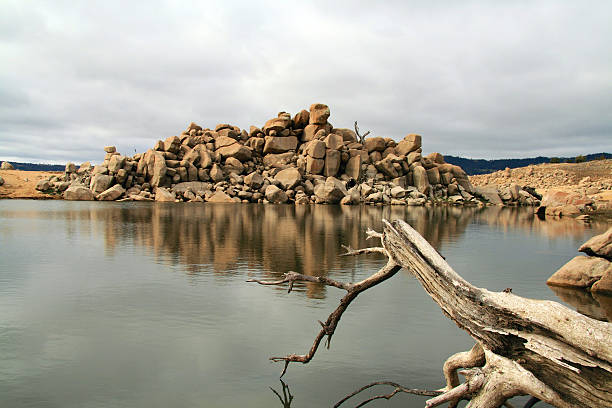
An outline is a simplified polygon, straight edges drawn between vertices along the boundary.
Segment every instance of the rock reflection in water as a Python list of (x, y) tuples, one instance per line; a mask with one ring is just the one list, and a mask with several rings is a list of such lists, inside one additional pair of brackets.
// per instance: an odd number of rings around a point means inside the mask
[[(289, 270), (313, 276), (324, 276), (333, 268), (353, 269), (356, 258), (340, 258), (342, 244), (357, 248), (375, 245), (372, 241), (365, 241), (367, 228), (382, 230), (382, 219), (402, 219), (407, 221), (441, 253), (446, 242), (457, 242), (471, 223), (484, 223), (505, 229), (523, 229), (552, 239), (569, 236), (583, 237), (584, 230), (593, 226), (570, 219), (540, 221), (531, 211), (520, 208), (397, 207), (341, 206), (316, 205), (312, 206), (241, 204), (214, 204), (130, 203), (122, 206), (91, 207), (87, 210), (66, 212), (72, 218), (90, 217), (103, 224), (106, 250), (112, 252), (120, 245), (131, 245), (152, 251), (160, 263), (181, 264), (190, 275), (212, 270), (217, 275), (263, 270), (266, 275), (257, 278), (276, 278)], [(313, 283), (306, 283), (306, 292), (309, 297), (321, 298), (325, 296), (326, 287)]]
[(576, 308), (576, 310), (580, 313), (598, 320), (605, 321), (612, 321), (612, 297), (604, 295), (593, 293), (580, 289), (552, 286), (548, 286), (560, 299)]

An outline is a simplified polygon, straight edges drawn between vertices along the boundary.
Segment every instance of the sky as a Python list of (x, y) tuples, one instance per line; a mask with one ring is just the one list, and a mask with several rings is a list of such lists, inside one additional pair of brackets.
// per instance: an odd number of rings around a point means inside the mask
[(475, 158), (513, 158), (542, 156), (565, 156), (612, 151), (612, 2), (608, 1), (239, 1), (55, 1), (1, 0), (0, 5), (0, 160), (51, 163), (103, 161), (103, 146), (114, 145), (126, 156), (152, 148), (157, 140), (179, 134), (192, 121), (210, 129), (219, 123), (230, 123), (245, 129), (263, 124), (282, 110), (294, 114), (316, 102), (329, 105), (333, 127), (352, 127), (357, 120), (362, 131), (399, 140), (411, 132), (423, 135), (423, 151)]

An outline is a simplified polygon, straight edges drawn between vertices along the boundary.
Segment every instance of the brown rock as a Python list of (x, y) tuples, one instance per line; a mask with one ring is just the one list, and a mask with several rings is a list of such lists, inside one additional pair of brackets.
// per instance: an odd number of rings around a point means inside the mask
[(155, 187), (154, 191), (155, 197), (155, 201), (160, 202), (174, 202), (176, 199), (175, 193), (165, 188), (161, 187)]
[(339, 150), (339, 149), (343, 147), (344, 143), (343, 142), (342, 136), (332, 133), (327, 136), (324, 140), (327, 149)]
[(302, 176), (298, 170), (298, 169), (294, 167), (289, 167), (291, 168), (284, 169), (277, 173), (274, 179), (280, 182), (284, 189), (287, 190), (292, 189), (302, 181)]
[(210, 172), (210, 176), (211, 178), (215, 183), (223, 180), (224, 176), (223, 172), (220, 167), (216, 164), (214, 164), (211, 169)]
[(357, 137), (354, 131), (350, 129), (346, 128), (334, 128), (333, 131), (335, 134), (339, 134), (342, 138), (344, 142), (355, 142), (357, 141)]
[(429, 182), (429, 183), (433, 185), (440, 184), (441, 180), (440, 178), (440, 174), (437, 168), (433, 167), (434, 168), (427, 169), (427, 174)]
[(116, 151), (116, 147), (114, 146), (105, 146), (104, 149), (105, 152), (108, 153), (115, 153)]
[(272, 154), (268, 154), (263, 158), (263, 162), (265, 166), (273, 167), (278, 168), (283, 168), (287, 166), (294, 159), (295, 155), (293, 152), (288, 152), (286, 153)]
[(427, 171), (421, 166), (415, 166), (413, 169), (413, 181), (414, 185), (420, 193), (427, 195), (429, 191), (430, 187), (429, 180), (427, 175)]
[(120, 169), (124, 167), (125, 163), (126, 163), (127, 157), (119, 155), (113, 155), (110, 160), (109, 162), (108, 169), (110, 172), (116, 172)]
[(310, 156), (307, 156), (306, 167), (306, 169), (307, 173), (312, 174), (321, 174), (325, 165), (325, 160), (321, 159), (316, 159)]
[(255, 171), (244, 177), (244, 183), (250, 187), (252, 189), (256, 190), (260, 189), (263, 185), (264, 184), (264, 180), (263, 176), (259, 173)]
[(74, 185), (69, 187), (64, 191), (63, 196), (64, 200), (87, 201), (94, 201), (94, 194), (91, 190), (84, 186), (78, 185)]
[(344, 185), (341, 181), (333, 177), (328, 177), (325, 182), (317, 185), (314, 190), (314, 193), (317, 198), (323, 202), (333, 204), (338, 204), (343, 197), (348, 194)]
[(91, 179), (90, 184), (90, 189), (95, 193), (100, 193), (108, 189), (112, 184), (114, 180), (113, 176), (101, 174), (99, 173), (94, 175)]
[(609, 228), (607, 231), (599, 235), (594, 236), (583, 244), (579, 249), (580, 252), (583, 252), (589, 255), (594, 256), (605, 258), (612, 261), (612, 228)]
[(265, 136), (265, 145), (263, 151), (264, 154), (273, 153), (283, 153), (292, 150), (296, 150), (298, 142), (297, 137), (293, 136), (285, 137), (281, 137)]
[(335, 150), (331, 150), (327, 149), (326, 152), (325, 162), (324, 175), (327, 177), (331, 177), (335, 176), (338, 172), (340, 166), (341, 160), (341, 155), (339, 151)]
[(163, 149), (167, 152), (177, 153), (179, 151), (181, 143), (180, 139), (176, 136), (172, 136), (167, 138), (164, 142), (164, 147)]
[(306, 111), (307, 110), (302, 110), (294, 116), (293, 121), (293, 125), (295, 129), (302, 129), (306, 127), (309, 123), (310, 112)]
[(417, 134), (410, 134), (406, 136), (401, 142), (397, 144), (396, 149), (399, 155), (408, 155), (408, 153), (415, 151), (421, 147), (421, 136)]
[(445, 164), (444, 156), (442, 154), (435, 152), (425, 156), (428, 157), (433, 163), (440, 164)]
[(593, 257), (587, 257), (580, 255), (575, 257), (558, 270), (547, 280), (547, 284), (556, 286), (571, 287), (587, 288), (602, 277), (606, 272), (612, 270), (612, 264), (605, 259)]
[(349, 158), (346, 165), (345, 172), (347, 175), (355, 180), (359, 180), (361, 173), (361, 164), (362, 160), (360, 155), (356, 155)]
[(263, 132), (267, 135), (269, 135), (271, 130), (273, 130), (279, 133), (286, 129), (291, 124), (291, 118), (283, 115), (284, 116), (271, 119), (266, 122), (263, 128)]
[(237, 143), (237, 141), (233, 138), (226, 136), (220, 136), (215, 139), (214, 144), (215, 142), (215, 148), (218, 149), (223, 147), (230, 146)]
[(0, 165), (0, 169), (3, 170), (14, 170), (14, 166), (10, 163), (5, 161)]
[(220, 190), (215, 192), (212, 196), (208, 198), (207, 202), (218, 203), (230, 203), (235, 202), (235, 200), (224, 192)]
[(249, 133), (248, 132), (249, 137), (257, 137), (257, 136), (262, 134), (263, 133), (261, 129), (255, 126), (252, 126), (251, 124), (250, 128)]
[(154, 160), (154, 164), (151, 178), (150, 183), (152, 187), (156, 187), (161, 186), (165, 184), (167, 167), (165, 161), (164, 156), (157, 151), (153, 153)]
[(381, 137), (370, 137), (372, 138), (367, 138), (364, 143), (364, 148), (370, 153), (374, 151), (382, 152), (385, 150), (386, 146), (385, 140)]
[(265, 191), (265, 197), (269, 202), (279, 204), (287, 202), (288, 198), (287, 194), (281, 189), (274, 185), (269, 185)]
[(252, 151), (247, 147), (238, 143), (228, 146), (226, 146), (216, 150), (216, 153), (220, 154), (223, 159), (230, 157), (234, 157), (242, 162), (246, 162), (252, 158)]
[(228, 157), (225, 162), (226, 170), (230, 171), (228, 172), (233, 172), (237, 174), (241, 174), (244, 170), (244, 165), (237, 159), (233, 157)]
[(317, 159), (321, 159), (325, 157), (326, 145), (323, 141), (317, 140), (313, 140), (308, 143), (304, 151), (307, 155), (313, 158)]
[(309, 124), (325, 124), (330, 116), (330, 111), (328, 106), (324, 104), (318, 104), (318, 103), (310, 106)]
[(591, 292), (596, 293), (612, 294), (612, 268), (608, 268), (604, 274), (601, 279), (594, 283), (591, 287)]
[(122, 196), (125, 192), (125, 190), (121, 185), (117, 184), (115, 184), (115, 185), (99, 194), (97, 197), (97, 200), (102, 201), (113, 201), (117, 199)]

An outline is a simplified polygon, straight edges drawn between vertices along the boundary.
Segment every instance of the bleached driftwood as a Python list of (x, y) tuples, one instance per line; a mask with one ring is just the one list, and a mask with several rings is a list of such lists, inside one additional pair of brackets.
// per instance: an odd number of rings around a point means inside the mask
[[(313, 281), (343, 289), (347, 291), (340, 304), (329, 316), (307, 354), (271, 358), (285, 363), (283, 374), (290, 362), (308, 363), (313, 357), (321, 340), (326, 336), (330, 340), (344, 311), (359, 293), (393, 276), (401, 267), (411, 272), (446, 315), (475, 339), (476, 344), (470, 351), (456, 354), (448, 358), (443, 369), (447, 385), (444, 389), (428, 395), (440, 394), (427, 402), (427, 408), (449, 402), (452, 407), (461, 399), (468, 399), (470, 408), (499, 407), (506, 404), (508, 399), (517, 395), (529, 395), (559, 408), (582, 407), (612, 407), (612, 324), (591, 319), (552, 301), (526, 299), (513, 294), (509, 291), (495, 292), (473, 286), (456, 273), (429, 243), (405, 222), (399, 220), (392, 223), (385, 222), (382, 235), (368, 230), (368, 236), (381, 239), (382, 247), (354, 251), (349, 248), (347, 255), (376, 252), (384, 252), (388, 257), (388, 263), (379, 271), (358, 283), (341, 283), (328, 278), (315, 278), (291, 272), (281, 281), (269, 282), (255, 281), (264, 284), (290, 283), (290, 289), (295, 281)], [(412, 391), (394, 383), (385, 382), (396, 387), (393, 393), (374, 398), (389, 398), (399, 392)], [(465, 384), (460, 384), (456, 372), (461, 368), (467, 368)]]

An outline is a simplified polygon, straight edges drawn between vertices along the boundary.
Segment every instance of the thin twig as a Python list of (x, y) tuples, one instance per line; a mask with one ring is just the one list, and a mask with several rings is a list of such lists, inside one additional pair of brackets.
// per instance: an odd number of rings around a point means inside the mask
[(338, 407), (351, 398), (367, 389), (377, 385), (389, 385), (395, 387), (394, 391), (388, 394), (374, 396), (362, 402), (355, 407), (360, 407), (374, 400), (383, 398), (388, 400), (396, 394), (400, 392), (424, 396), (434, 396), (441, 395), (444, 391), (434, 390), (414, 389), (410, 389), (391, 381), (377, 381), (366, 385), (346, 396), (335, 404), (334, 408)]
[(350, 247), (351, 246), (342, 245), (340, 246), (348, 252), (339, 255), (342, 256), (353, 256), (363, 254), (379, 253), (382, 254), (387, 255), (387, 254), (386, 250), (382, 247), (374, 247), (366, 248), (355, 250)]
[(253, 279), (247, 282), (255, 282), (264, 285), (277, 285), (289, 282), (289, 292), (294, 282), (302, 280), (321, 283), (347, 290), (347, 294), (342, 298), (337, 308), (330, 314), (325, 322), (318, 322), (323, 326), (315, 338), (309, 351), (305, 355), (292, 354), (282, 357), (270, 357), (270, 361), (279, 362), (284, 361), (285, 364), (280, 376), (282, 377), (286, 372), (289, 362), (295, 362), (308, 363), (314, 356), (322, 339), (327, 335), (326, 348), (330, 347), (331, 340), (337, 326), (344, 312), (353, 300), (362, 292), (373, 286), (377, 285), (395, 275), (401, 269), (394, 262), (389, 260), (385, 266), (369, 277), (357, 283), (342, 283), (328, 278), (307, 276), (293, 272), (286, 273), (284, 279), (275, 281), (261, 281)]

